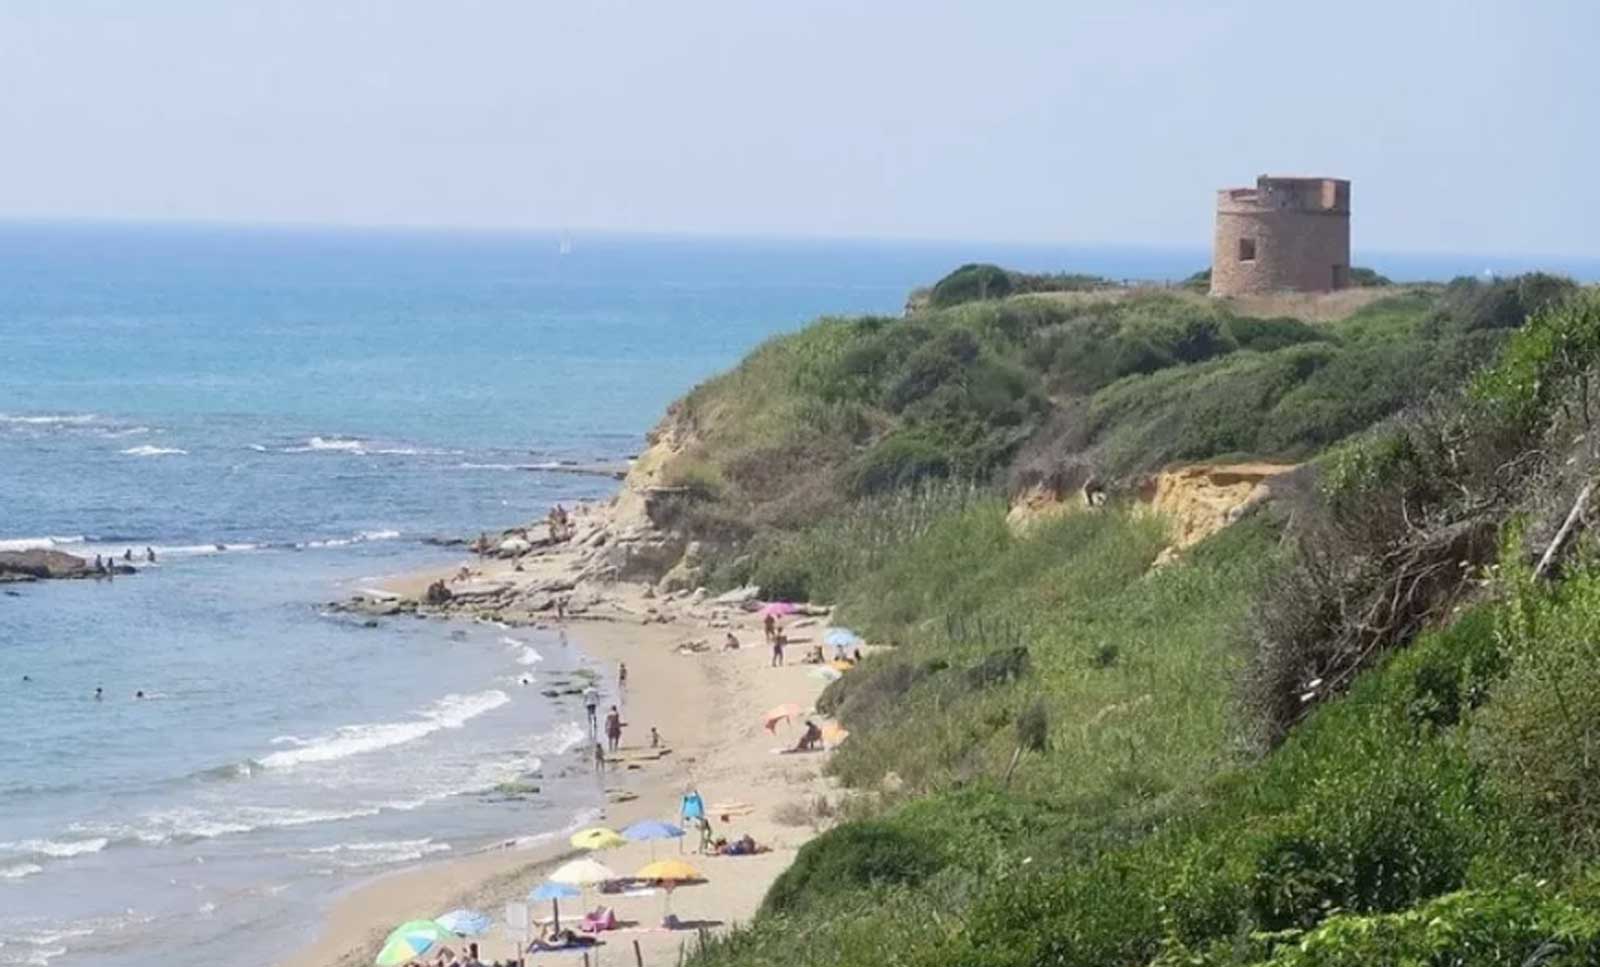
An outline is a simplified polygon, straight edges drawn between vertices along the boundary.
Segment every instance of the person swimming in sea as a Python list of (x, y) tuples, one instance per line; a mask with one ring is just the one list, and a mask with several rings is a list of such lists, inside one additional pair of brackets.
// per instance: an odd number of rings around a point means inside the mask
[(94, 693), (94, 700), (99, 701), (103, 701), (103, 687), (97, 686)]
[(156, 554), (151, 547), (147, 546), (145, 550), (145, 556), (147, 563), (156, 563)]
[(122, 559), (126, 562), (131, 562), (133, 559), (133, 553), (131, 548), (126, 548)]
[(141, 700), (145, 698), (145, 693), (141, 690), (136, 690), (134, 697), (135, 700)]

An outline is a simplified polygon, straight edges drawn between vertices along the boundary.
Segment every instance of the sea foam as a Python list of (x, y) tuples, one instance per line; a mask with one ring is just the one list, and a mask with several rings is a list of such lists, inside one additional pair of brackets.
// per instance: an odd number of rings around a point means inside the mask
[(10, 842), (0, 842), (0, 851), (56, 858), (65, 858), (102, 851), (108, 844), (109, 840), (104, 836), (87, 839), (66, 841), (45, 839), (33, 839)]
[(121, 454), (135, 456), (146, 456), (187, 455), (188, 451), (180, 448), (168, 447), (162, 447), (151, 445), (140, 445), (120, 450)]
[(405, 722), (361, 724), (342, 727), (334, 732), (306, 740), (297, 747), (271, 753), (259, 760), (265, 768), (289, 768), (300, 765), (338, 760), (415, 741), (442, 729), (462, 727), (466, 722), (510, 702), (507, 692), (493, 689), (469, 695), (450, 694), (433, 703), (414, 720)]

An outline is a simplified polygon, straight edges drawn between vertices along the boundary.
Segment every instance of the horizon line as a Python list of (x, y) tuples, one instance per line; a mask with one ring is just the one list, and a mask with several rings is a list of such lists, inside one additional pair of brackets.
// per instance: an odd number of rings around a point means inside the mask
[[(839, 243), (929, 246), (988, 246), (1027, 249), (1096, 249), (1210, 253), (1211, 241), (1192, 243), (1137, 241), (1032, 240), (859, 234), (854, 235), (742, 232), (711, 229), (629, 229), (593, 226), (458, 225), (430, 223), (223, 219), (149, 216), (23, 215), (0, 213), (0, 227), (11, 226), (160, 228), (367, 234), (541, 237), (583, 236), (642, 239), (821, 244)], [(1600, 254), (1529, 251), (1525, 252), (1374, 247), (1365, 251), (1380, 256), (1520, 259), (1533, 262), (1544, 258), (1600, 264)]]

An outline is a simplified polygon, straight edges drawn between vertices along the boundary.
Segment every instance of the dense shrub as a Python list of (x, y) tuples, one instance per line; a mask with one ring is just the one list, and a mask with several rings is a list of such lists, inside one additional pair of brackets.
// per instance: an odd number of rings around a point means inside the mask
[(888, 437), (875, 445), (858, 459), (849, 471), (848, 491), (857, 496), (879, 494), (902, 489), (930, 480), (949, 476), (953, 469), (950, 457), (945, 448), (921, 435), (906, 433)]
[(762, 912), (796, 914), (823, 902), (832, 894), (890, 885), (914, 884), (938, 871), (944, 864), (936, 840), (930, 836), (913, 834), (887, 823), (867, 821), (847, 824), (825, 833), (803, 846), (788, 869), (773, 884), (764, 900)]
[(992, 264), (973, 263), (961, 266), (935, 284), (930, 294), (930, 304), (937, 308), (945, 308), (967, 302), (990, 299), (1000, 299), (1011, 294), (1013, 287), (1011, 274)]

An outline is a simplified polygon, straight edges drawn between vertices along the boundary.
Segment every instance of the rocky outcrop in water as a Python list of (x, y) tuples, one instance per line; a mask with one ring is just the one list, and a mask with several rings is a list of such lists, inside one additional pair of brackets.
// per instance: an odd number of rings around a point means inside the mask
[[(0, 551), (0, 582), (10, 582), (58, 579), (77, 579), (106, 576), (106, 571), (99, 570), (82, 558), (55, 549), (31, 549), (18, 551)], [(135, 569), (129, 566), (112, 563), (111, 570), (120, 574), (133, 573)]]

